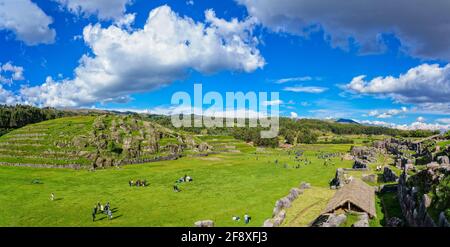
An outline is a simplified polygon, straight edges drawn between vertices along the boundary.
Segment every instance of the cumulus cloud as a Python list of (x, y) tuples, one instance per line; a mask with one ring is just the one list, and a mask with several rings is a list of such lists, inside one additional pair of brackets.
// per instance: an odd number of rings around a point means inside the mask
[(450, 126), (450, 118), (439, 118), (441, 119), (436, 119), (436, 123), (437, 122), (444, 124), (449, 124)]
[(372, 117), (381, 118), (390, 118), (397, 115), (406, 113), (409, 110), (405, 107), (401, 107), (400, 109), (391, 109), (383, 111), (384, 110), (371, 110), (367, 115)]
[(132, 0), (54, 0), (61, 4), (65, 8), (70, 11), (70, 12), (80, 16), (88, 16), (97, 15), (98, 19), (105, 20), (116, 20), (122, 17), (126, 10), (126, 6), (132, 2)]
[(351, 92), (362, 94), (383, 95), (391, 98), (399, 102), (406, 103), (413, 103), (422, 104), (427, 107), (433, 107), (430, 104), (440, 103), (441, 105), (450, 103), (450, 99), (448, 96), (450, 92), (450, 64), (441, 67), (437, 64), (423, 64), (409, 70), (405, 73), (397, 77), (391, 76), (373, 78), (372, 80), (365, 80), (365, 76), (363, 75), (355, 77), (344, 87)]
[(309, 93), (313, 93), (317, 94), (318, 93), (322, 93), (328, 90), (329, 89), (324, 87), (308, 86), (302, 86), (298, 85), (300, 86), (287, 87), (283, 88), (283, 91), (298, 92)]
[(375, 1), (369, 0), (349, 0), (345, 1), (327, 0), (299, 0), (295, 1), (289, 0), (235, 0), (245, 6), (250, 15), (254, 16), (267, 27), (277, 32), (288, 32), (294, 34), (306, 36), (317, 29), (324, 29), (325, 37), (335, 47), (348, 48), (350, 38), (354, 39), (359, 45), (362, 52), (378, 52), (386, 48), (381, 39), (381, 34), (395, 34), (402, 44), (403, 48), (413, 55), (421, 57), (450, 59), (450, 27), (447, 23), (450, 23), (450, 1), (436, 0), (425, 1), (421, 0), (379, 0)]
[(143, 28), (130, 31), (115, 25), (104, 28), (98, 24), (85, 27), (83, 33), (84, 42), (91, 48), (93, 55), (84, 55), (80, 60), (80, 64), (74, 71), (74, 79), (58, 81), (48, 78), (45, 83), (39, 86), (21, 89), (22, 96), (28, 101), (37, 105), (74, 107), (79, 106), (84, 106), (98, 102), (123, 102), (130, 99), (128, 95), (135, 93), (149, 91), (165, 86), (176, 80), (185, 79), (190, 69), (203, 73), (212, 73), (223, 70), (251, 72), (266, 65), (264, 59), (257, 48), (257, 41), (253, 36), (254, 21), (250, 19), (239, 21), (235, 19), (228, 21), (216, 17), (215, 13), (211, 10), (205, 11), (206, 19), (205, 23), (195, 21), (188, 17), (181, 17), (165, 5), (152, 10)]
[(15, 35), (17, 40), (23, 41), (24, 43), (28, 45), (49, 44), (54, 42), (56, 34), (55, 30), (48, 26), (53, 22), (52, 18), (46, 15), (43, 10), (30, 0), (19, 0), (15, 1), (9, 0), (0, 0), (0, 30), (7, 30), (12, 31)]
[(295, 112), (290, 112), (290, 117), (294, 119), (298, 118), (298, 114)]
[(0, 83), (0, 104), (14, 105), (15, 104), (19, 102), (20, 102), (20, 100), (18, 96), (17, 96), (12, 92), (3, 88), (3, 87)]
[(23, 67), (14, 65), (10, 62), (6, 62), (8, 63), (2, 65), (0, 62), (0, 83), (11, 85), (14, 81), (17, 81), (24, 80), (23, 71), (24, 71)]
[(434, 130), (445, 131), (450, 129), (450, 124), (428, 123), (426, 123), (422, 121), (417, 121), (410, 124), (397, 124), (381, 121), (376, 121), (365, 120), (361, 121), (358, 121), (363, 124), (370, 125), (380, 126), (399, 129), (402, 130)]

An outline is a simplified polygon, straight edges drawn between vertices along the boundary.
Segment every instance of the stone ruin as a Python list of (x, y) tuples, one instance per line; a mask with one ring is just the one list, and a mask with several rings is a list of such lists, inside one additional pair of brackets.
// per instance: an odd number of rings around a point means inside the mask
[[(444, 212), (440, 213), (438, 219), (434, 220), (428, 213), (427, 208), (432, 205), (432, 199), (427, 195), (435, 185), (439, 183), (442, 179), (450, 173), (450, 161), (448, 156), (450, 149), (442, 150), (436, 144), (435, 139), (441, 137), (437, 135), (418, 141), (413, 141), (405, 139), (398, 139), (392, 138), (383, 142), (375, 142), (373, 147), (381, 149), (385, 148), (387, 152), (396, 155), (395, 166), (404, 171), (398, 178), (389, 167), (385, 167), (383, 173), (383, 177), (386, 182), (392, 182), (399, 181), (395, 188), (405, 222), (400, 219), (395, 217), (388, 219), (387, 226), (401, 226), (406, 225), (410, 226), (429, 227), (441, 226), (448, 227), (450, 226), (449, 222)], [(406, 172), (410, 170), (415, 171), (414, 175), (408, 176)], [(411, 155), (411, 150), (415, 153)]]
[(397, 217), (392, 217), (388, 219), (386, 223), (386, 227), (400, 227), (404, 226), (403, 220)]
[(351, 150), (350, 151), (351, 155), (356, 159), (357, 158), (361, 160), (364, 160), (368, 162), (372, 162), (376, 161), (376, 155), (379, 150), (373, 147), (359, 146), (352, 146)]
[[(439, 181), (443, 177), (438, 175), (438, 170), (443, 168), (430, 168), (422, 171), (411, 177), (408, 177), (405, 172), (400, 176), (397, 190), (397, 194), (402, 212), (405, 219), (409, 226), (418, 227), (450, 227), (449, 221), (445, 216), (444, 212), (439, 213), (439, 218), (436, 223), (427, 212), (427, 208), (431, 205), (431, 199), (425, 194), (420, 194), (418, 188), (407, 184), (415, 184), (419, 181), (414, 181), (415, 178), (421, 180), (422, 188), (425, 192), (430, 190), (431, 185)], [(413, 179), (413, 181), (409, 180)]]
[(392, 171), (392, 169), (386, 166), (385, 165), (383, 172), (383, 178), (384, 182), (396, 182), (398, 180), (398, 176)]
[(449, 157), (447, 156), (438, 156), (437, 158), (437, 162), (442, 165), (443, 164), (450, 164)]
[(369, 217), (367, 213), (361, 213), (358, 217), (358, 221), (353, 224), (352, 227), (369, 227)]
[(334, 215), (335, 214), (330, 214), (327, 220), (324, 222), (315, 226), (320, 227), (337, 227), (345, 222), (346, 222), (347, 218), (348, 217), (344, 214)]
[(335, 170), (337, 171), (336, 172), (335, 177), (331, 180), (330, 184), (330, 188), (333, 189), (338, 189), (345, 185), (345, 172), (343, 168), (339, 168)]
[(365, 182), (376, 183), (377, 181), (377, 174), (364, 174), (361, 179)]
[(395, 161), (395, 166), (399, 169), (404, 170), (402, 169), (410, 170), (414, 170), (415, 168), (415, 164), (414, 166), (415, 161), (413, 159), (402, 156), (398, 156)]
[(304, 190), (312, 187), (309, 183), (302, 182), (299, 186), (298, 188), (292, 188), (287, 196), (284, 197), (276, 201), (275, 206), (273, 209), (272, 218), (268, 219), (264, 222), (263, 227), (276, 227), (280, 226), (283, 222), (286, 216), (286, 209), (291, 207), (293, 201), (297, 199), (302, 193), (303, 195)]
[[(197, 144), (192, 137), (182, 135), (165, 130), (161, 127), (150, 122), (141, 120), (131, 116), (115, 116), (103, 115), (96, 117), (92, 125), (93, 129), (89, 134), (84, 136), (80, 135), (73, 138), (70, 143), (59, 142), (59, 146), (73, 146), (80, 149), (90, 146), (95, 148), (95, 151), (79, 151), (78, 154), (92, 161), (92, 169), (104, 168), (128, 164), (136, 164), (178, 158), (185, 149), (189, 149), (195, 152), (207, 152), (213, 148), (206, 143)], [(176, 142), (169, 143), (165, 145), (160, 145), (160, 140), (167, 137), (176, 139)], [(159, 157), (158, 153), (164, 153)]]
[(351, 168), (361, 170), (367, 170), (368, 168), (368, 162), (366, 160), (358, 159), (360, 158), (355, 158), (354, 161), (353, 167)]

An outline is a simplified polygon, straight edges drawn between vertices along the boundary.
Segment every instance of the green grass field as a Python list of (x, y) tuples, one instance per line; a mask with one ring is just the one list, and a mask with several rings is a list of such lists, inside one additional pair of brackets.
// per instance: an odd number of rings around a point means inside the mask
[[(350, 146), (346, 145), (310, 145), (301, 147), (312, 161), (311, 165), (303, 165), (298, 169), (290, 167), (294, 164), (293, 157), (283, 150), (265, 149), (257, 151), (241, 141), (242, 150), (205, 157), (188, 157), (173, 161), (168, 161), (100, 170), (92, 172), (83, 170), (0, 167), (0, 226), (192, 226), (196, 220), (211, 219), (219, 226), (244, 226), (243, 222), (232, 222), (232, 216), (248, 213), (252, 216), (251, 226), (261, 226), (265, 219), (271, 217), (272, 209), (276, 200), (287, 194), (290, 188), (297, 186), (303, 181), (311, 183), (314, 187), (327, 189), (329, 180), (333, 177), (337, 167), (351, 167), (351, 161), (344, 161), (333, 166), (324, 167), (323, 162), (315, 157), (317, 151), (332, 151), (347, 152)], [(109, 221), (103, 215), (98, 215), (98, 221), (92, 223), (91, 214), (92, 208), (99, 201), (105, 204), (108, 200), (115, 211), (113, 220)], [(194, 181), (190, 183), (182, 183), (180, 193), (173, 192), (172, 187), (176, 179), (186, 174), (193, 177)], [(151, 184), (147, 187), (128, 187), (129, 179), (146, 179)], [(57, 196), (55, 201), (49, 200), (52, 192)], [(43, 184), (32, 184), (34, 179), (39, 179)], [(283, 168), (280, 164), (287, 164), (289, 168)], [(275, 165), (274, 159), (279, 160), (279, 165)]]
[[(362, 145), (383, 136), (344, 136), (356, 141), (352, 144), (324, 144), (298, 145), (292, 150), (256, 147), (229, 136), (213, 136), (178, 133), (155, 124), (125, 117), (109, 116), (100, 119), (94, 116), (82, 116), (57, 119), (25, 126), (0, 137), (0, 164), (46, 164), (55, 165), (78, 164), (87, 169), (49, 168), (0, 166), (0, 226), (193, 226), (195, 221), (210, 219), (218, 226), (245, 226), (243, 222), (234, 222), (231, 217), (248, 213), (253, 218), (248, 226), (261, 226), (265, 220), (272, 216), (272, 210), (276, 201), (288, 194), (289, 190), (303, 182), (311, 183), (312, 188), (299, 197), (287, 211), (287, 218), (282, 226), (306, 226), (320, 214), (334, 193), (329, 187), (329, 182), (334, 176), (337, 168), (350, 168), (353, 160), (342, 159), (339, 155), (326, 164), (318, 155), (326, 153), (347, 153), (353, 145)], [(77, 138), (87, 138), (99, 131), (110, 137), (116, 133), (127, 137), (146, 138), (153, 135), (162, 135), (157, 140), (160, 147), (189, 139), (198, 144), (205, 143), (212, 147), (213, 154), (207, 156), (197, 155), (200, 151), (193, 149), (183, 149), (183, 159), (113, 167), (88, 171), (93, 161), (86, 158), (97, 149), (91, 144), (75, 145)], [(377, 197), (377, 218), (370, 221), (372, 226), (382, 226), (385, 213), (397, 215), (395, 201), (390, 196)], [(97, 202), (104, 204), (109, 201), (113, 210), (113, 220), (108, 220), (105, 215), (97, 215), (97, 221), (93, 222), (91, 212)], [(376, 165), (386, 165), (393, 162), (388, 156), (380, 156), (376, 162), (370, 165), (371, 170), (366, 172), (354, 171), (347, 174), (358, 178), (374, 172)], [(181, 184), (179, 193), (172, 191), (175, 181), (186, 174), (194, 178), (194, 182)], [(149, 187), (129, 187), (128, 180), (148, 180)], [(295, 150), (304, 150), (302, 158), (306, 158), (311, 164), (295, 161)], [(112, 132), (114, 123), (119, 123), (121, 130)], [(50, 193), (56, 194), (56, 200), (50, 200)], [(105, 127), (96, 127), (100, 121)], [(146, 129), (144, 135), (139, 129)], [(143, 146), (149, 143), (140, 141)], [(163, 154), (158, 151), (155, 155)]]

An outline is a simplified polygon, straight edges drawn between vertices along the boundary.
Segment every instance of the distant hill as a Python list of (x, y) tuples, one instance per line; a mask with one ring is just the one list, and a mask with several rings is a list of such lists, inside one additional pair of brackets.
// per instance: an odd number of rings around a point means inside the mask
[(339, 120), (338, 118), (335, 122), (339, 123), (350, 124), (359, 124), (359, 123), (351, 119), (347, 119), (341, 118)]

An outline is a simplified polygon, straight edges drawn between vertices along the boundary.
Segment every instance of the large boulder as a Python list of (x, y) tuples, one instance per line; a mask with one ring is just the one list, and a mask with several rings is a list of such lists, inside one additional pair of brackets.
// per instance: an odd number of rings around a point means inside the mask
[(373, 145), (375, 148), (380, 149), (385, 149), (387, 145), (387, 140), (383, 140), (385, 141), (375, 141)]
[(347, 216), (345, 214), (341, 214), (337, 216), (333, 214), (334, 215), (331, 215), (327, 221), (328, 222), (323, 223), (322, 226), (323, 227), (337, 227), (347, 221)]
[(93, 128), (97, 130), (104, 130), (106, 127), (106, 125), (104, 121), (105, 120), (105, 116), (100, 116), (95, 119), (93, 124)]
[(311, 187), (310, 183), (302, 182), (299, 187), (301, 190), (302, 188), (302, 190), (311, 188)]
[(386, 223), (386, 227), (401, 227), (403, 226), (403, 222), (400, 218), (394, 217), (392, 217), (388, 219)]
[(336, 170), (335, 177), (331, 180), (330, 185), (330, 187), (339, 188), (343, 186), (344, 185), (345, 177), (345, 172), (343, 168), (339, 168)]
[(203, 221), (199, 221), (195, 222), (195, 226), (198, 227), (214, 227), (214, 222), (211, 220), (201, 220)]
[(274, 227), (274, 224), (272, 219), (266, 219), (268, 220), (264, 221), (263, 226), (264, 227)]
[(447, 156), (438, 156), (437, 158), (437, 162), (440, 164), (450, 164), (449, 157)]
[(354, 164), (352, 168), (355, 169), (367, 169), (368, 167), (368, 163), (366, 161), (359, 159), (356, 158)]
[(286, 216), (286, 212), (285, 210), (281, 210), (273, 219), (273, 226), (276, 227), (280, 226), (284, 220)]
[(365, 147), (359, 146), (352, 146), (350, 151), (351, 155), (355, 156), (356, 157), (360, 157), (365, 154)]
[(358, 221), (353, 224), (352, 227), (369, 227), (369, 218), (367, 214), (365, 213), (364, 213), (359, 216)]
[(375, 183), (377, 182), (377, 175), (375, 174), (366, 174), (362, 176), (362, 180), (366, 182)]
[(389, 167), (384, 167), (383, 176), (384, 182), (393, 182), (397, 181), (398, 177)]

